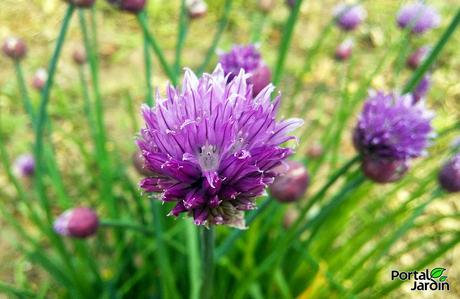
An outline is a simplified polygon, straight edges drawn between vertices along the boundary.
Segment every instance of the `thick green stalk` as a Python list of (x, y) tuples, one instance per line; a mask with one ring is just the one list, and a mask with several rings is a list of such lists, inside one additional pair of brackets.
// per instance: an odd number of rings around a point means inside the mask
[(293, 32), (299, 16), (300, 11), (300, 7), (303, 1), (304, 0), (297, 0), (295, 5), (292, 9), (288, 20), (284, 29), (283, 35), (281, 41), (280, 40), (279, 52), (277, 60), (273, 77), (273, 84), (276, 85), (278, 84), (282, 76), (284, 68), (286, 58), (288, 50), (289, 50), (292, 39)]
[(44, 169), (43, 152), (44, 137), (46, 120), (47, 120), (47, 107), (49, 100), (52, 84), (53, 86), (54, 76), (56, 71), (59, 58), (72, 15), (74, 11), (74, 5), (69, 5), (63, 20), (61, 28), (51, 60), (48, 71), (48, 77), (41, 94), (41, 98), (37, 120), (35, 136), (35, 146), (34, 151), (36, 162), (36, 174), (35, 176), (37, 189), (41, 203), (44, 207), (48, 222), (51, 223), (52, 219), (51, 211), (48, 199), (46, 193), (43, 178)]
[(428, 71), (431, 66), (436, 60), (442, 50), (449, 40), (452, 35), (455, 31), (460, 22), (460, 8), (458, 8), (456, 14), (454, 17), (448, 27), (438, 41), (435, 46), (431, 51), (429, 55), (417, 69), (407, 84), (403, 87), (403, 93), (407, 93), (412, 91), (422, 78), (424, 74)]
[(209, 228), (203, 228), (202, 237), (202, 276), (201, 295), (200, 299), (207, 299), (212, 298), (213, 289), (214, 269), (214, 229), (212, 226)]
[(200, 294), (201, 272), (200, 263), (198, 237), (197, 229), (195, 225), (189, 221), (184, 223), (186, 228), (186, 240), (188, 260), (188, 264), (190, 291), (189, 299), (200, 299)]
[(145, 37), (146, 37), (150, 45), (154, 51), (158, 59), (163, 70), (174, 85), (178, 84), (177, 83), (175, 74), (166, 60), (163, 50), (161, 49), (154, 36), (150, 32), (148, 28), (148, 24), (147, 17), (145, 11), (143, 11), (137, 15), (137, 19)]
[(217, 30), (215, 34), (211, 45), (206, 54), (205, 58), (203, 62), (198, 69), (197, 73), (202, 74), (206, 69), (211, 60), (211, 59), (215, 53), (218, 44), (221, 38), (228, 23), (232, 5), (233, 0), (225, 0), (224, 6), (224, 10), (219, 22)]

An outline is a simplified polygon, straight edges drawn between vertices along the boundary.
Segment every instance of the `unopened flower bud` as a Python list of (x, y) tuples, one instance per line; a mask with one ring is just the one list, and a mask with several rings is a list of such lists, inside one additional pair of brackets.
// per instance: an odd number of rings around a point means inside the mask
[(438, 176), (438, 180), (440, 185), (446, 192), (453, 193), (460, 192), (460, 153), (459, 153), (448, 161), (444, 165)]
[(366, 177), (375, 182), (383, 184), (398, 181), (404, 176), (408, 169), (408, 163), (404, 160), (396, 160), (378, 159), (371, 157), (364, 157), (361, 166), (363, 172)]
[(20, 60), (24, 58), (27, 52), (27, 47), (25, 43), (22, 39), (14, 37), (8, 37), (4, 42), (2, 48), (3, 53), (7, 56), (11, 58), (16, 60)]
[(414, 89), (412, 93), (413, 102), (414, 104), (418, 102), (425, 97), (429, 90), (431, 83), (431, 77), (429, 73), (425, 74), (427, 75), (424, 75), (418, 84)]
[(431, 50), (431, 48), (429, 47), (420, 47), (409, 56), (406, 62), (407, 66), (412, 69), (414, 70), (418, 68), (420, 64), (424, 61)]
[(308, 158), (314, 159), (318, 158), (322, 156), (324, 151), (323, 146), (319, 143), (314, 143), (307, 149), (307, 153), (306, 153)]
[(207, 5), (205, 1), (201, 0), (187, 0), (186, 5), (187, 11), (190, 18), (195, 19), (203, 17), (207, 12)]
[(44, 68), (39, 68), (34, 75), (33, 79), (32, 80), (32, 85), (36, 90), (41, 91), (42, 89), (45, 85), (48, 78), (48, 73), (46, 69)]
[(72, 58), (75, 64), (76, 63), (78, 65), (82, 65), (86, 63), (87, 59), (86, 52), (81, 48), (77, 48), (79, 49), (75, 49), (72, 55)]
[(279, 173), (279, 176), (275, 178), (274, 183), (270, 187), (270, 191), (273, 197), (280, 202), (286, 203), (293, 202), (297, 201), (302, 198), (306, 191), (309, 184), (309, 176), (307, 170), (303, 164), (295, 161), (287, 161), (288, 170), (284, 172), (283, 171), (284, 164), (280, 166), (274, 171)]
[(18, 176), (26, 178), (29, 178), (33, 176), (35, 172), (35, 160), (32, 154), (23, 154), (16, 159), (14, 163), (14, 171)]
[(54, 223), (54, 230), (59, 234), (64, 236), (68, 236), (78, 238), (86, 238), (91, 236), (95, 234), (99, 226), (99, 220), (97, 215), (92, 209), (84, 207), (78, 207), (66, 211), (57, 218)]
[(248, 83), (252, 83), (253, 85), (253, 95), (254, 97), (258, 95), (260, 91), (264, 89), (268, 84), (270, 84), (272, 79), (271, 72), (268, 66), (264, 64), (260, 65), (256, 70), (255, 69), (248, 80)]
[(275, 0), (259, 0), (258, 3), (259, 10), (263, 12), (264, 13), (268, 13), (274, 8), (275, 4)]
[(334, 10), (334, 16), (336, 19), (336, 24), (343, 30), (347, 31), (351, 31), (357, 28), (364, 20), (367, 16), (366, 10), (360, 5), (353, 5), (341, 4), (336, 6)]
[(109, 3), (121, 10), (133, 13), (138, 13), (144, 9), (146, 2), (146, 0), (107, 0)]
[(348, 39), (346, 40), (337, 46), (335, 53), (335, 58), (340, 61), (344, 61), (348, 59), (351, 56), (353, 48), (353, 41), (350, 39)]

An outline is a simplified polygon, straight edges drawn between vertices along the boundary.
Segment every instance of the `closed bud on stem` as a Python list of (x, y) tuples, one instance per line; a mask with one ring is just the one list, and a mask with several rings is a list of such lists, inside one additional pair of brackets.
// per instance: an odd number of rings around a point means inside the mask
[(307, 149), (307, 153), (306, 153), (308, 158), (314, 159), (318, 158), (322, 156), (324, 152), (323, 146), (319, 143), (314, 143)]
[(406, 62), (406, 64), (409, 68), (414, 70), (417, 69), (420, 64), (424, 61), (431, 50), (431, 48), (429, 47), (420, 47), (411, 54), (408, 58)]
[(27, 53), (27, 47), (25, 43), (22, 39), (15, 37), (8, 37), (4, 42), (2, 48), (3, 53), (8, 57), (15, 60), (20, 60), (24, 58)]
[(190, 18), (195, 19), (200, 18), (206, 15), (207, 11), (207, 5), (205, 1), (201, 0), (187, 0), (186, 2), (186, 6), (188, 14)]
[(79, 48), (75, 49), (72, 55), (72, 58), (75, 64), (80, 65), (82, 65), (86, 63), (87, 59), (86, 53), (84, 49), (82, 48)]
[(46, 69), (44, 68), (39, 68), (34, 75), (34, 76), (32, 80), (32, 85), (37, 91), (41, 91), (42, 89), (45, 85), (48, 78), (48, 73)]
[(273, 197), (280, 202), (285, 203), (295, 202), (301, 199), (304, 195), (306, 191), (309, 184), (309, 176), (307, 170), (303, 164), (295, 161), (287, 161), (288, 170), (284, 169), (286, 165), (282, 165), (277, 167), (274, 171), (279, 174), (275, 179), (274, 183), (270, 187), (269, 189)]
[(99, 226), (99, 219), (96, 213), (92, 209), (84, 207), (78, 207), (66, 211), (57, 218), (54, 223), (54, 230), (60, 235), (83, 239), (91, 236), (95, 234)]
[(440, 185), (446, 192), (453, 193), (460, 192), (460, 153), (459, 153), (451, 159), (445, 163), (438, 176), (438, 180)]
[(375, 182), (381, 184), (394, 182), (400, 180), (404, 176), (408, 169), (408, 165), (406, 161), (402, 160), (394, 160), (378, 159), (371, 157), (364, 157), (361, 166), (363, 172), (366, 177)]
[(353, 41), (350, 39), (345, 40), (345, 41), (338, 45), (335, 51), (335, 58), (339, 61), (343, 61), (347, 60), (351, 56), (353, 48)]
[(116, 7), (120, 10), (129, 12), (134, 13), (136, 14), (140, 12), (144, 9), (146, 2), (146, 0), (107, 0), (109, 3)]
[(28, 178), (32, 177), (35, 173), (35, 160), (32, 154), (23, 154), (16, 159), (14, 163), (14, 172), (19, 176), (24, 178)]
[(258, 7), (260, 11), (264, 13), (268, 13), (274, 8), (275, 4), (275, 0), (259, 0), (258, 3)]

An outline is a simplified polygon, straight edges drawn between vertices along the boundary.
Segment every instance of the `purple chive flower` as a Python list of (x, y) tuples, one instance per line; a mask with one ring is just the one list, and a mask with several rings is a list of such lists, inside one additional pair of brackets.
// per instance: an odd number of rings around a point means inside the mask
[(348, 59), (351, 56), (353, 48), (353, 42), (351, 39), (347, 39), (338, 45), (335, 51), (335, 58), (339, 61), (344, 61)]
[(424, 46), (426, 47), (421, 47), (414, 51), (408, 58), (406, 62), (406, 65), (410, 68), (414, 70), (418, 68), (421, 63), (426, 59), (428, 55), (431, 50), (431, 47)]
[(419, 2), (415, 3), (409, 4), (401, 8), (397, 16), (397, 22), (400, 28), (406, 28), (410, 25), (412, 33), (421, 34), (431, 29), (438, 27), (440, 23), (440, 17), (436, 10), (429, 6)]
[(360, 5), (356, 5), (340, 4), (335, 7), (333, 15), (336, 19), (336, 24), (342, 29), (346, 31), (351, 31), (357, 28), (364, 20), (367, 16), (367, 11)]
[(412, 93), (413, 101), (415, 103), (416, 103), (426, 96), (426, 95), (429, 90), (431, 83), (431, 76), (428, 72), (426, 75), (424, 75), (418, 84), (414, 89)]
[(402, 96), (392, 93), (372, 92), (364, 105), (363, 110), (354, 131), (353, 141), (356, 148), (362, 155), (369, 156), (380, 159), (397, 160), (405, 160), (418, 157), (424, 154), (432, 133), (431, 120), (434, 114), (425, 108), (423, 100), (413, 105), (411, 95)]
[(460, 192), (460, 152), (452, 158), (447, 162), (444, 165), (438, 176), (438, 180), (441, 187), (447, 192), (451, 193)]
[(76, 238), (86, 238), (91, 236), (95, 234), (99, 226), (99, 219), (96, 213), (92, 209), (84, 207), (78, 207), (66, 211), (58, 217), (55, 221), (53, 226), (55, 231), (59, 234), (64, 236), (68, 236)]
[(251, 75), (248, 79), (248, 83), (252, 84), (253, 95), (255, 96), (271, 82), (271, 71), (265, 64), (262, 59), (260, 53), (254, 45), (251, 44), (246, 46), (237, 45), (233, 47), (231, 51), (225, 53), (220, 56), (220, 62), (223, 68), (225, 75), (228, 76), (228, 80), (231, 80), (238, 75), (241, 69), (250, 74)]
[(141, 181), (140, 185), (147, 193), (160, 192), (159, 199), (164, 202), (174, 202), (175, 206), (169, 214), (176, 216), (185, 213), (193, 217), (196, 225), (207, 225), (224, 224), (244, 229), (244, 211), (254, 209), (256, 197), (264, 194), (266, 187), (273, 182), (276, 175), (274, 168), (280, 165), (292, 152), (292, 148), (280, 146), (285, 142), (295, 138), (287, 134), (304, 123), (301, 119), (275, 120), (280, 103), (280, 95), (271, 102), (271, 97), (274, 87), (269, 85), (253, 98), (251, 87), (247, 83), (248, 75), (242, 68), (231, 81), (219, 64), (212, 74), (204, 74), (199, 80), (191, 70), (186, 70), (181, 90), (170, 86), (167, 91), (167, 98), (156, 96), (156, 105), (153, 109), (144, 105), (142, 110), (146, 125), (141, 131), (137, 143), (142, 152), (148, 169), (157, 174)]
[(186, 7), (190, 18), (195, 19), (205, 16), (207, 12), (207, 5), (205, 1), (201, 0), (187, 0), (186, 3)]
[(138, 13), (144, 9), (146, 2), (146, 0), (107, 0), (109, 3), (121, 10), (133, 13)]
[(35, 160), (32, 154), (24, 154), (22, 155), (21, 155), (15, 160), (14, 165), (14, 172), (18, 175), (25, 178), (31, 177), (34, 175), (35, 171)]
[(288, 161), (286, 165), (281, 165), (274, 171), (279, 171), (281, 172), (269, 189), (273, 197), (280, 202), (285, 203), (295, 202), (301, 199), (305, 193), (309, 184), (309, 176), (307, 170), (303, 164), (295, 161)]
[(22, 39), (14, 37), (8, 37), (4, 42), (2, 48), (3, 53), (10, 58), (16, 60), (20, 60), (24, 58), (27, 53), (27, 47), (25, 43)]
[(362, 171), (366, 177), (378, 183), (388, 183), (397, 181), (401, 179), (405, 174), (408, 170), (409, 166), (406, 160), (391, 160), (375, 158), (370, 156), (363, 157), (363, 160), (361, 166)]
[(71, 3), (77, 7), (82, 8), (88, 8), (94, 5), (95, 1), (96, 0), (65, 0), (65, 2)]
[(48, 73), (46, 69), (44, 68), (39, 68), (34, 75), (34, 76), (32, 79), (32, 85), (36, 90), (41, 91), (42, 89), (45, 85), (48, 78)]

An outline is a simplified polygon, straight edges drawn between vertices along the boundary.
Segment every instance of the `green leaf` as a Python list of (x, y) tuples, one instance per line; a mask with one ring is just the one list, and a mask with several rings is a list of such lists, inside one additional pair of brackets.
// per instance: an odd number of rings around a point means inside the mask
[(442, 282), (446, 281), (447, 277), (448, 276), (444, 276), (440, 277), (439, 281), (440, 279), (440, 282)]
[(437, 278), (441, 276), (445, 269), (446, 270), (445, 268), (444, 268), (435, 268), (431, 270), (430, 274), (432, 278)]

